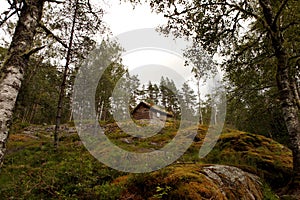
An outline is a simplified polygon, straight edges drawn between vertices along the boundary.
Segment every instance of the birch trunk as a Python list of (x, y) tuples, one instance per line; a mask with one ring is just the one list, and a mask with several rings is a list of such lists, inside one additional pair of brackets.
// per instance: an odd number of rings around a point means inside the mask
[(201, 106), (202, 102), (201, 104), (201, 98), (200, 83), (200, 78), (197, 78), (197, 87), (198, 103), (198, 107), (199, 111), (198, 109), (199, 119), (199, 124), (203, 124), (203, 116)]
[(296, 98), (294, 96), (293, 89), (289, 81), (289, 71), (287, 65), (288, 60), (286, 55), (283, 51), (278, 57), (277, 81), (280, 96), (282, 111), (285, 123), (289, 134), (290, 144), (293, 154), (293, 174), (294, 172), (293, 180), (293, 184), (291, 184), (292, 193), (300, 194), (300, 124), (298, 115), (299, 113), (298, 107), (296, 102)]
[(268, 32), (270, 37), (272, 41), (272, 46), (274, 50), (277, 61), (277, 69), (276, 78), (278, 91), (281, 104), (281, 108), (286, 127), (288, 131), (290, 142), (290, 146), (292, 150), (293, 154), (293, 178), (289, 193), (297, 195), (300, 195), (300, 133), (299, 110), (296, 102), (296, 98), (291, 81), (293, 77), (290, 77), (292, 68), (288, 64), (289, 57), (288, 52), (284, 44), (284, 38), (277, 21), (276, 21), (274, 10), (272, 10), (272, 5), (270, 0), (259, 0), (261, 7), (262, 5), (264, 17), (268, 26)]
[(102, 101), (101, 110), (100, 114), (100, 118), (99, 118), (101, 122), (103, 113), (104, 107), (104, 101)]
[(20, 16), (13, 36), (11, 44), (8, 51), (6, 59), (3, 64), (0, 71), (1, 75), (0, 80), (0, 163), (2, 163), (3, 159), (6, 149), (6, 143), (9, 136), (9, 130), (11, 123), (14, 108), (16, 100), (23, 78), (24, 72), (27, 66), (37, 27), (42, 15), (44, 0), (26, 0), (21, 10)]

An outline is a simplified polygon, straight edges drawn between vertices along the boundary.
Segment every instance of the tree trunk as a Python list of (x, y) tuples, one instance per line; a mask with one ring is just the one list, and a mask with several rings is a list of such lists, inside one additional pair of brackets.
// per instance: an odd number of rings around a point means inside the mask
[(292, 90), (293, 88), (295, 98), (296, 104), (298, 107), (299, 110), (300, 108), (300, 97), (299, 92), (296, 81), (295, 79), (292, 79), (291, 84)]
[(22, 116), (22, 123), (29, 121), (26, 119), (30, 118), (28, 117), (30, 114), (30, 108), (28, 107), (29, 108), (26, 107), (25, 106), (23, 115), (19, 115)]
[(287, 55), (283, 52), (277, 56), (278, 60), (277, 77), (277, 83), (279, 91), (281, 103), (282, 111), (285, 123), (289, 134), (290, 144), (293, 154), (293, 171), (294, 175), (293, 178), (293, 182), (291, 185), (291, 192), (294, 194), (300, 194), (300, 126), (298, 114), (299, 112), (298, 107), (295, 101), (296, 99), (294, 98), (293, 89), (290, 84), (289, 79), (289, 71), (287, 65)]
[(277, 72), (276, 77), (278, 90), (279, 92), (279, 96), (281, 103), (281, 107), (286, 127), (288, 131), (290, 143), (290, 147), (292, 151), (293, 155), (293, 179), (290, 190), (292, 194), (300, 195), (300, 130), (299, 111), (296, 100), (297, 99), (294, 92), (294, 89), (291, 82), (292, 78), (290, 76), (290, 66), (288, 66), (288, 59), (289, 57), (285, 48), (282, 41), (284, 41), (280, 32), (272, 34), (272, 44), (275, 51), (275, 55), (277, 59)]
[(100, 109), (99, 114), (98, 120), (101, 121), (102, 119), (102, 115), (103, 111), (104, 101), (102, 101)]
[(99, 120), (101, 120), (101, 118), (99, 118), (101, 110), (101, 95), (99, 100), (97, 100), (98, 102), (97, 109), (96, 118)]
[(294, 77), (290, 77), (291, 68), (288, 64), (289, 57), (288, 52), (284, 44), (284, 40), (283, 35), (280, 29), (275, 17), (274, 10), (272, 10), (272, 5), (270, 0), (259, 0), (261, 7), (262, 5), (264, 17), (268, 26), (268, 33), (272, 41), (272, 46), (275, 52), (275, 55), (277, 59), (277, 71), (276, 75), (277, 87), (279, 92), (279, 96), (281, 104), (281, 108), (286, 127), (289, 135), (290, 142), (290, 146), (292, 150), (293, 154), (293, 178), (289, 193), (296, 195), (300, 195), (300, 132), (299, 111), (291, 82)]
[(201, 106), (201, 98), (200, 83), (200, 78), (197, 78), (197, 87), (198, 103), (198, 107), (199, 111), (198, 109), (199, 119), (199, 124), (203, 124), (203, 116)]
[(72, 48), (73, 44), (73, 40), (75, 29), (75, 25), (77, 16), (78, 6), (78, 0), (76, 0), (75, 4), (75, 8), (73, 17), (72, 22), (72, 26), (71, 30), (69, 43), (67, 51), (66, 62), (64, 69), (63, 76), (62, 84), (61, 84), (59, 97), (57, 109), (56, 121), (54, 135), (54, 146), (57, 147), (58, 145), (58, 133), (61, 122), (61, 118), (63, 102), (63, 99), (65, 95), (65, 90), (68, 72), (69, 66), (71, 59)]
[(9, 136), (9, 130), (11, 123), (13, 111), (18, 93), (23, 79), (24, 71), (27, 67), (31, 50), (38, 25), (39, 21), (41, 20), (43, 8), (44, 0), (25, 0), (21, 12), (12, 40), (11, 44), (8, 51), (6, 59), (1, 68), (0, 87), (0, 163), (2, 163), (3, 159), (6, 149), (6, 143)]

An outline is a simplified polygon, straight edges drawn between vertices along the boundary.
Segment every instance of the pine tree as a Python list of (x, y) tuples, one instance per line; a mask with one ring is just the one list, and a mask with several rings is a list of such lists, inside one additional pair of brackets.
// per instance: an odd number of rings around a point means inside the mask
[(182, 85), (181, 94), (181, 103), (182, 101), (181, 108), (182, 106), (181, 111), (183, 116), (184, 114), (186, 117), (186, 113), (194, 113), (195, 115), (196, 109), (195, 111), (196, 102), (197, 98), (194, 92), (187, 82), (186, 82)]

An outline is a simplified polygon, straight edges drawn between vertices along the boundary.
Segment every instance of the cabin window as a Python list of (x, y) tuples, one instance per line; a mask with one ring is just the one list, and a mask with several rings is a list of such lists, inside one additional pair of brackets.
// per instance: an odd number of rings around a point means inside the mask
[(157, 117), (159, 118), (160, 117), (160, 113), (158, 111), (157, 113)]

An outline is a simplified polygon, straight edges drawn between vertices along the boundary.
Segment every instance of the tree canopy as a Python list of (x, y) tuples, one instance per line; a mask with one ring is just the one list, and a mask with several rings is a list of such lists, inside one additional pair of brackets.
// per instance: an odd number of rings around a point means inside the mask
[[(176, 36), (184, 36), (193, 39), (194, 43), (198, 43), (206, 50), (211, 53), (218, 53), (224, 57), (225, 61), (221, 67), (227, 74), (228, 79), (233, 81), (235, 85), (234, 89), (238, 89), (244, 93), (247, 91), (242, 88), (255, 89), (265, 93), (266, 88), (276, 87), (282, 115), (288, 132), (292, 150), (293, 150), (294, 162), (295, 183), (300, 183), (300, 133), (299, 110), (299, 46), (300, 6), (298, 1), (292, 0), (275, 1), (271, 0), (261, 0), (253, 1), (241, 0), (237, 1), (231, 0), (194, 0), (190, 1), (174, 0), (148, 0), (149, 3), (156, 12), (162, 12), (168, 19), (168, 23), (166, 27), (161, 27), (161, 31), (165, 33), (173, 32)], [(300, 193), (298, 185), (292, 189), (293, 193)]]

